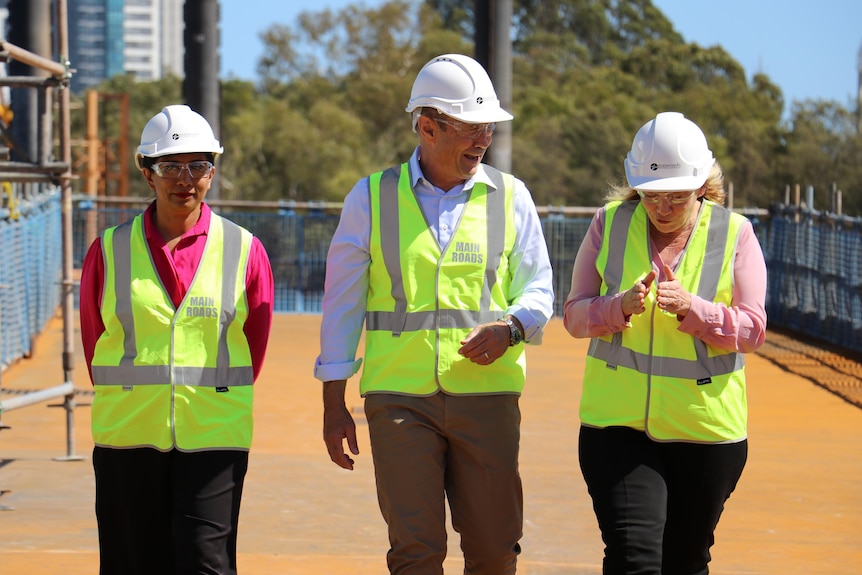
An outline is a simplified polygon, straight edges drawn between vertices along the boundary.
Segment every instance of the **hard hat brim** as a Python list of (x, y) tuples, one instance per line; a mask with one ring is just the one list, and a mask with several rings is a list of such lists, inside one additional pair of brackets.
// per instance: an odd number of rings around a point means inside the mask
[(465, 112), (452, 117), (462, 122), (470, 124), (479, 124), (504, 122), (513, 120), (514, 116), (501, 108), (489, 111)]
[(153, 146), (139, 146), (137, 153), (142, 156), (153, 158), (169, 155), (191, 153), (204, 153), (221, 154), (225, 151), (222, 146), (213, 144), (207, 145), (196, 145), (192, 144), (193, 145), (183, 146), (182, 145), (165, 148), (161, 150), (152, 150)]
[(663, 178), (657, 178), (653, 179), (649, 178), (627, 177), (629, 186), (637, 190), (662, 192), (685, 191), (697, 190), (706, 182), (706, 174), (702, 177), (696, 176), (690, 176)]
[(493, 108), (488, 110), (455, 112), (451, 110), (444, 109), (434, 102), (412, 102), (404, 111), (411, 113), (419, 108), (426, 107), (434, 109), (446, 116), (465, 123), (472, 124), (479, 124), (503, 122), (513, 120), (514, 116), (500, 107)]

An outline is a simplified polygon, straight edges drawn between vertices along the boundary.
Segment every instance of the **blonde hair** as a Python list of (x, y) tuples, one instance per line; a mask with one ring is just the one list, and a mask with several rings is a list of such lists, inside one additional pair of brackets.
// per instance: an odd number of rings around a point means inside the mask
[[(703, 197), (719, 205), (724, 205), (726, 200), (726, 192), (724, 188), (724, 183), (723, 172), (718, 162), (719, 161), (715, 161), (705, 182), (702, 187), (705, 191)], [(638, 191), (627, 184), (611, 185), (604, 199), (605, 202), (616, 201), (626, 201), (639, 200)]]

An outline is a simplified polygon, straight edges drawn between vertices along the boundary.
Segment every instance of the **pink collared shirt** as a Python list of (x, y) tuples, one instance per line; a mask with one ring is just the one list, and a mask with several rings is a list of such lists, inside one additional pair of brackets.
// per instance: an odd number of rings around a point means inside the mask
[[(194, 227), (185, 234), (172, 252), (153, 223), (155, 201), (146, 210), (144, 216), (144, 229), (150, 251), (158, 274), (175, 307), (180, 305), (195, 275), (205, 247), (212, 211), (206, 203), (201, 203), (201, 215)], [(254, 237), (251, 245), (246, 275), (246, 296), (249, 312), (243, 329), (250, 348), (255, 380), (259, 375), (264, 359), (271, 327), (274, 301), (274, 283), (269, 258), (259, 239)], [(100, 237), (91, 244), (84, 260), (80, 285), (80, 325), (83, 349), (89, 371), (96, 343), (105, 329), (100, 312), (104, 279), (104, 265)]]

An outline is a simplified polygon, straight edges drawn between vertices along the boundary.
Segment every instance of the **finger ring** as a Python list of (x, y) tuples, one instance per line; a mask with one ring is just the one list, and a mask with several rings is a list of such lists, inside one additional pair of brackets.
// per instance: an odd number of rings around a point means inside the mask
[(486, 360), (490, 359), (490, 358), (487, 352), (483, 352), (485, 353), (483, 354)]

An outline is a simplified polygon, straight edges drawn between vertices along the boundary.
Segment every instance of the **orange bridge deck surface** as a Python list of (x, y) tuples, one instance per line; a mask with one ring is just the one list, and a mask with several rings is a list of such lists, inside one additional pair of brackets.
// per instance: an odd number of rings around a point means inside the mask
[[(862, 373), (857, 362), (772, 332), (764, 348), (747, 356), (750, 415), (750, 459), (735, 494), (730, 499), (717, 531), (710, 573), (718, 575), (847, 575), (860, 572), (862, 561)], [(257, 385), (255, 437), (240, 518), (238, 572), (243, 575), (380, 575), (385, 573), (386, 531), (377, 506), (368, 439), (355, 377), (348, 387), (348, 402), (358, 423), (361, 452), (354, 472), (343, 471), (329, 461), (321, 436), (321, 387), (312, 376), (312, 364), (317, 352), (319, 315), (277, 315), (266, 364)], [(0, 522), (0, 573), (4, 575), (95, 575), (98, 571), (98, 546), (94, 506), (89, 407), (81, 405), (74, 411), (74, 461), (61, 460), (67, 453), (65, 413), (50, 401), (3, 413), (1, 422), (10, 428), (0, 431)], [(557, 317), (547, 326), (544, 345), (528, 348), (528, 381), (521, 403), (523, 417), (521, 463), (525, 494), (525, 526), (518, 572), (525, 575), (600, 575), (602, 544), (577, 462), (578, 402), (587, 341), (570, 338)], [(33, 356), (16, 363), (3, 373), (1, 398), (62, 384), (62, 322), (55, 318), (37, 341)], [(78, 341), (73, 378), (79, 405), (91, 401), (91, 388)], [(445, 565), (447, 574), (463, 573), (457, 534), (450, 531), (450, 553)]]

